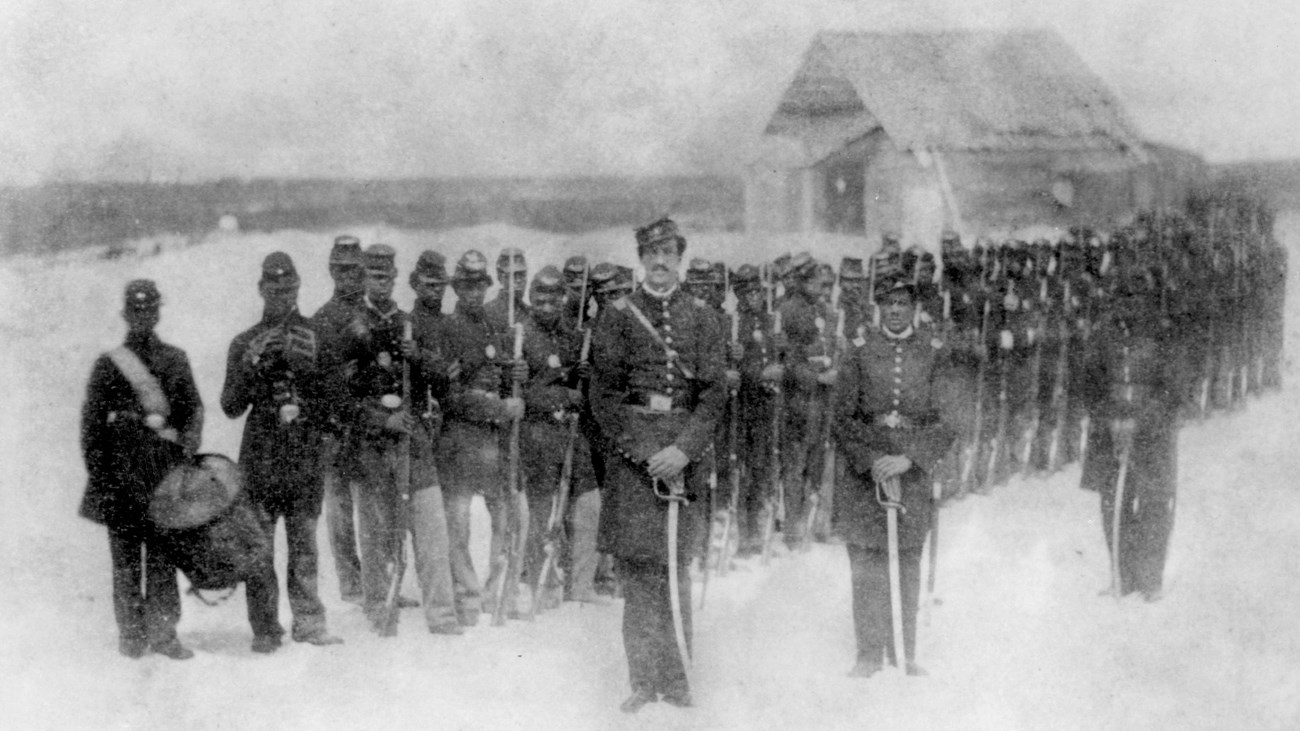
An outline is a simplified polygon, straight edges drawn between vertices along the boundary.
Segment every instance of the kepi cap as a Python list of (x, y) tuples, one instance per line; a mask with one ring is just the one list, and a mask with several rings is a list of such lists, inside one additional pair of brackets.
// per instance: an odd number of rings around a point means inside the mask
[(431, 250), (423, 250), (420, 255), (411, 276), (411, 282), (413, 286), (418, 282), (425, 284), (445, 284), (448, 280), (446, 269), (446, 259), (441, 253)]
[(161, 296), (153, 280), (147, 279), (137, 279), (131, 281), (126, 285), (124, 293), (124, 307), (129, 310), (142, 311), (157, 310), (161, 302)]
[(329, 263), (333, 265), (360, 265), (362, 261), (362, 252), (359, 239), (352, 235), (340, 235), (335, 238), (331, 249)]
[(259, 281), (259, 286), (280, 289), (286, 289), (296, 287), (301, 283), (290, 255), (283, 252), (277, 251), (265, 256), (261, 266), (261, 277)]
[(490, 284), (494, 281), (488, 271), (488, 266), (486, 258), (481, 252), (472, 249), (465, 252), (458, 261), (453, 277), (453, 282), (466, 282), (481, 281)]
[(566, 290), (563, 275), (556, 267), (549, 265), (544, 267), (535, 274), (530, 285), (530, 293), (564, 294)]
[(367, 272), (378, 274), (382, 273), (391, 275), (396, 273), (396, 268), (394, 263), (395, 251), (391, 246), (377, 242), (366, 248), (363, 255), (363, 263)]
[(680, 234), (677, 224), (668, 217), (664, 217), (636, 230), (635, 232), (639, 256), (644, 249), (666, 242), (675, 242), (679, 256), (685, 250), (686, 240)]

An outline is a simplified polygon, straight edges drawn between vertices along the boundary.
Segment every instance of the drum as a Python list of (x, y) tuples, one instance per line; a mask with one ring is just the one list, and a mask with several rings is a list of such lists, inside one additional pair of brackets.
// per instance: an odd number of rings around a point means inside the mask
[(238, 466), (225, 456), (217, 454), (200, 454), (171, 469), (154, 490), (149, 507), (149, 516), (154, 525), (164, 530), (188, 529), (206, 524), (228, 509), (242, 489), (242, 477)]
[(231, 588), (262, 570), (272, 559), (271, 539), (263, 533), (254, 508), (242, 486), (242, 479), (237, 465), (222, 455), (200, 455), (173, 470), (156, 489), (150, 507), (150, 515), (159, 531), (163, 548), (176, 567), (184, 573), (195, 589), (214, 590)]

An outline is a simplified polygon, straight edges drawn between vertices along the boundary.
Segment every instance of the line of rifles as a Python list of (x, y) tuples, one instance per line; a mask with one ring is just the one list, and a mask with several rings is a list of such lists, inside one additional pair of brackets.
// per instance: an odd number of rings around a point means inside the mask
[[(870, 293), (879, 278), (901, 272), (912, 279), (917, 295), (916, 326), (925, 339), (938, 339), (948, 345), (961, 388), (959, 438), (936, 476), (936, 500), (984, 494), (1014, 476), (1048, 475), (1083, 457), (1090, 425), (1086, 406), (1071, 393), (1089, 351), (1095, 326), (1136, 300), (1116, 296), (1120, 282), (1141, 278), (1151, 289), (1147, 311), (1123, 313), (1127, 317), (1149, 318), (1165, 333), (1172, 357), (1182, 358), (1182, 419), (1205, 419), (1217, 411), (1239, 408), (1249, 395), (1280, 388), (1287, 253), (1272, 236), (1272, 213), (1247, 200), (1223, 198), (1192, 205), (1186, 214), (1140, 214), (1132, 224), (1107, 234), (1077, 226), (1056, 241), (980, 240), (967, 249), (955, 234), (944, 233), (940, 268), (931, 253), (885, 245), (866, 260), (866, 277), (846, 277), (863, 262), (846, 257), (837, 273), (829, 263), (816, 263), (826, 295), (814, 306), (823, 343), (815, 343), (829, 368), (862, 329), (879, 324)], [(741, 553), (760, 553), (766, 563), (777, 533), (796, 536), (799, 548), (832, 535), (829, 512), (839, 468), (832, 441), (833, 389), (826, 387), (804, 399), (782, 397), (779, 386), (767, 384), (771, 423), (764, 450), (746, 449), (743, 422), (754, 410), (735, 401), (717, 442), (719, 455), (711, 482), (730, 481), (730, 495), (713, 493), (714, 537), (704, 564), (725, 572), (733, 540)], [(763, 268), (770, 343), (786, 344), (780, 334), (782, 302), (794, 288), (787, 275), (792, 257), (785, 255)], [(757, 522), (744, 518), (745, 492), (760, 490), (762, 508)], [(765, 359), (782, 359), (780, 349), (765, 353)], [(802, 498), (791, 502), (789, 492), (799, 491)], [(786, 515), (795, 504), (799, 515)]]

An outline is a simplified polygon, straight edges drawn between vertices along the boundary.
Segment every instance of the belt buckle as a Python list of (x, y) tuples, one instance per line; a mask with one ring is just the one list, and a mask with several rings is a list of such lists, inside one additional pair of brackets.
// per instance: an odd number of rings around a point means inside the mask
[(652, 411), (669, 413), (672, 409), (672, 398), (666, 395), (658, 394), (652, 394), (649, 398), (648, 406)]

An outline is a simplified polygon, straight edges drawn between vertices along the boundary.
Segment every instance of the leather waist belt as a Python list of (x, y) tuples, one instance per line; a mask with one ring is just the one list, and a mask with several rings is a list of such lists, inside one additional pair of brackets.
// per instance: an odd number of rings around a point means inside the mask
[(1122, 402), (1146, 401), (1156, 397), (1155, 387), (1147, 384), (1135, 383), (1126, 384), (1120, 383), (1111, 383), (1110, 396), (1113, 401)]
[(637, 414), (659, 416), (674, 414), (684, 414), (689, 413), (689, 410), (683, 407), (673, 408), (666, 410), (661, 410), (646, 406), (628, 405), (625, 407), (630, 411)]
[(529, 423), (553, 425), (566, 424), (573, 420), (578, 418), (578, 414), (564, 409), (550, 412), (530, 411), (526, 412), (524, 420)]
[(934, 416), (916, 417), (892, 411), (875, 415), (872, 422), (875, 426), (881, 426), (892, 429), (917, 429), (931, 426), (939, 421)]
[(624, 398), (624, 404), (631, 406), (644, 408), (651, 412), (662, 413), (668, 413), (686, 411), (688, 396), (684, 394), (673, 395), (651, 392), (631, 392)]

